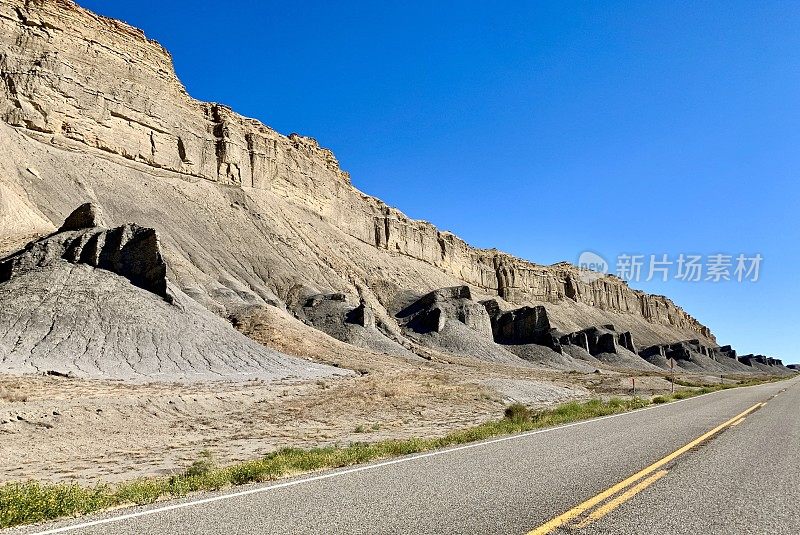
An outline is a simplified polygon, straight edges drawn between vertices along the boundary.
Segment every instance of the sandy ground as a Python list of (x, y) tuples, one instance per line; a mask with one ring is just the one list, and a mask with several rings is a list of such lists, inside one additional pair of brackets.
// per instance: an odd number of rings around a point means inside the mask
[[(496, 373), (485, 379), (477, 369), (440, 370), (430, 366), (421, 366), (416, 369), (376, 372), (357, 377), (309, 382), (172, 384), (140, 384), (40, 376), (0, 376), (0, 481), (35, 479), (51, 480), (112, 481), (147, 475), (172, 474), (191, 464), (206, 449), (220, 464), (253, 458), (287, 445), (304, 447), (417, 436), (435, 436), (500, 416), (507, 403), (517, 401), (540, 406), (585, 397), (592, 391), (618, 395), (628, 394), (630, 379), (617, 376), (573, 375), (558, 379), (547, 374), (535, 379), (530, 371)], [(639, 378), (641, 391), (666, 392), (670, 384), (661, 377)]]
[(126, 384), (118, 382), (38, 376), (0, 376), (0, 481), (34, 478), (51, 480), (112, 481), (142, 475), (170, 474), (187, 466), (204, 450), (210, 450), (217, 462), (225, 463), (252, 458), (283, 446), (309, 446), (391, 438), (439, 435), (498, 416), (508, 400), (515, 396), (549, 402), (586, 395), (582, 389), (575, 390), (541, 381), (516, 379), (510, 397), (479, 382), (458, 382), (452, 374), (425, 368), (311, 382), (171, 384)]

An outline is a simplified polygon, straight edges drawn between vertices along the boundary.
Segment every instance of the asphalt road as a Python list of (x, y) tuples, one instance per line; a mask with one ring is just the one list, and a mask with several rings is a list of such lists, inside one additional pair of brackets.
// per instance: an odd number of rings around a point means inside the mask
[[(20, 531), (106, 535), (344, 533), (421, 533), (522, 534), (547, 532), (541, 525), (551, 522), (555, 533), (772, 533), (800, 534), (800, 377), (788, 381), (725, 391), (644, 410), (527, 434), (311, 476), (269, 485), (250, 486), (145, 508), (138, 508)], [(678, 455), (674, 453), (716, 428), (712, 437)], [(749, 410), (744, 420), (735, 417)]]

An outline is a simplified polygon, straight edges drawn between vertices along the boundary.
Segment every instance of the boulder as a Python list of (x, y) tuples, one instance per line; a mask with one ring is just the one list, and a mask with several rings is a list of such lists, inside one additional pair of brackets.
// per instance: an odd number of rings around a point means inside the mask
[(526, 306), (510, 311), (501, 311), (495, 300), (489, 300), (482, 303), (491, 320), (492, 336), (497, 343), (512, 345), (534, 344), (543, 345), (561, 353), (562, 349), (560, 339), (561, 335), (551, 326), (545, 306), (536, 306), (532, 307)]
[(346, 295), (342, 293), (322, 293), (318, 294), (314, 294), (305, 299), (304, 307), (315, 307), (327, 301), (339, 302), (342, 303), (346, 302)]
[(308, 295), (304, 288), (296, 300), (297, 305), (291, 308), (297, 318), (309, 325), (340, 341), (360, 347), (391, 354), (407, 354), (406, 350), (397, 342), (389, 338), (379, 326), (374, 309), (362, 299), (356, 307), (348, 303), (346, 294), (340, 292), (328, 293), (321, 293)]
[(498, 343), (510, 343), (514, 344), (537, 343), (543, 335), (549, 334), (551, 327), (546, 310), (543, 306), (530, 307), (526, 306), (511, 311), (503, 312), (497, 312), (491, 317), (493, 336)]
[(74, 231), (97, 227), (107, 228), (107, 225), (101, 209), (99, 205), (92, 203), (85, 203), (74, 210), (66, 219), (57, 232)]
[(619, 345), (632, 352), (635, 353), (637, 352), (635, 346), (633, 342), (631, 332), (624, 332), (619, 334), (618, 341)]
[(644, 358), (654, 357), (655, 356), (666, 357), (665, 352), (665, 345), (652, 345), (654, 346), (649, 346), (643, 349), (638, 354)]
[(617, 343), (619, 334), (605, 327), (591, 327), (570, 335), (570, 339), (580, 340), (580, 334), (584, 335), (586, 339), (586, 343), (589, 353), (594, 356), (603, 353), (617, 353)]
[(363, 301), (355, 308), (346, 314), (346, 321), (358, 325), (365, 327), (376, 327), (376, 321), (375, 314), (372, 308)]
[(466, 285), (462, 286), (448, 287), (434, 290), (422, 296), (416, 303), (421, 307), (430, 306), (438, 302), (464, 299), (468, 300), (472, 299), (470, 288)]
[(414, 325), (418, 330), (440, 332), (444, 329), (447, 321), (447, 317), (440, 307), (434, 307), (420, 314), (415, 318)]
[(691, 349), (681, 342), (677, 342), (666, 346), (665, 351), (665, 355), (668, 359), (670, 358), (676, 360), (691, 360)]
[(738, 360), (736, 351), (729, 345), (725, 345), (717, 348), (710, 348), (709, 351), (710, 355), (714, 356), (718, 360), (722, 358), (728, 358)]
[(588, 339), (586, 332), (580, 331), (564, 335), (560, 338), (560, 342), (562, 345), (573, 345), (585, 350), (588, 353), (590, 353), (590, 349)]
[(612, 333), (602, 333), (597, 339), (595, 343), (595, 352), (592, 354), (607, 353), (617, 353), (617, 340), (616, 336)]

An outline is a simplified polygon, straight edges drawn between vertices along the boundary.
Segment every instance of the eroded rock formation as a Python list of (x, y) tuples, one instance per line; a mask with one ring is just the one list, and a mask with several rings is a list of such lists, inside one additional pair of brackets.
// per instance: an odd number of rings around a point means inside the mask
[(405, 325), (418, 332), (423, 333), (432, 331), (441, 332), (445, 327), (448, 321), (458, 321), (487, 339), (492, 339), (492, 324), (485, 308), (479, 303), (473, 300), (469, 286), (458, 286), (435, 290), (423, 296), (400, 312), (397, 315)]
[(496, 342), (509, 345), (536, 344), (546, 346), (559, 353), (562, 352), (559, 332), (551, 325), (546, 308), (542, 305), (533, 307), (527, 306), (507, 311), (503, 311), (496, 300), (487, 300), (482, 302), (491, 319), (493, 337)]
[(301, 306), (295, 307), (294, 311), (296, 315), (306, 323), (341, 341), (361, 347), (398, 355), (410, 355), (411, 353), (395, 340), (386, 332), (381, 330), (382, 325), (377, 319), (374, 311), (370, 305), (363, 301), (355, 306), (347, 301), (347, 296), (341, 292), (330, 294), (315, 294), (306, 297)]
[[(0, 38), (5, 50), (0, 56), (0, 120), (16, 130), (0, 132), (6, 157), (16, 162), (1, 186), (13, 189), (31, 229), (41, 228), (43, 217), (57, 222), (86, 199), (99, 199), (113, 220), (133, 220), (160, 231), (173, 278), (182, 289), (210, 309), (219, 313), (254, 304), (282, 304), (298, 284), (322, 293), (340, 291), (368, 301), (382, 317), (397, 290), (424, 292), (438, 287), (467, 285), (475, 292), (514, 304), (547, 307), (551, 322), (565, 333), (601, 323), (603, 319), (623, 324), (640, 344), (699, 337), (713, 344), (712, 333), (666, 298), (637, 292), (612, 275), (585, 283), (573, 265), (541, 266), (497, 251), (474, 249), (457, 237), (422, 221), (417, 221), (354, 188), (332, 153), (307, 136), (279, 134), (259, 122), (242, 117), (223, 105), (192, 100), (175, 76), (170, 55), (136, 28), (92, 14), (69, 1), (0, 0)], [(85, 150), (91, 150), (93, 175), (86, 175)]]
[(148, 381), (240, 380), (326, 377), (351, 373), (288, 356), (260, 345), (236, 331), (222, 319), (201, 306), (167, 281), (155, 231), (128, 224), (112, 229), (80, 226), (102, 223), (98, 217), (84, 217), (97, 212), (84, 206), (69, 218), (64, 230), (34, 242), (13, 256), (0, 259), (0, 355), (4, 373), (53, 373), (70, 376)]
[(66, 219), (57, 232), (76, 231), (96, 227), (108, 228), (100, 207), (93, 203), (85, 203), (77, 208)]
[(56, 233), (44, 239), (30, 243), (25, 249), (0, 262), (0, 283), (10, 280), (16, 274), (48, 266), (59, 260), (84, 264), (113, 272), (128, 279), (133, 284), (162, 297), (168, 302), (172, 302), (172, 297), (168, 290), (166, 274), (167, 268), (161, 253), (158, 237), (154, 229), (144, 228), (131, 224), (109, 229), (99, 227), (103, 222), (99, 207), (86, 203), (72, 213)]

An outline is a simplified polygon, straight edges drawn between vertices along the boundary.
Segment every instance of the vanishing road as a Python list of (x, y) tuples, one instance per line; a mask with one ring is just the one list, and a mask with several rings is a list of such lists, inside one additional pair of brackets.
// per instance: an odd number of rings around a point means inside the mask
[(718, 533), (800, 534), (800, 377), (776, 383), (724, 391), (644, 410), (410, 457), (308, 476), (275, 484), (240, 487), (231, 491), (38, 527), (38, 532), (110, 535), (236, 534), (427, 533), (511, 534), (570, 533), (585, 534)]

